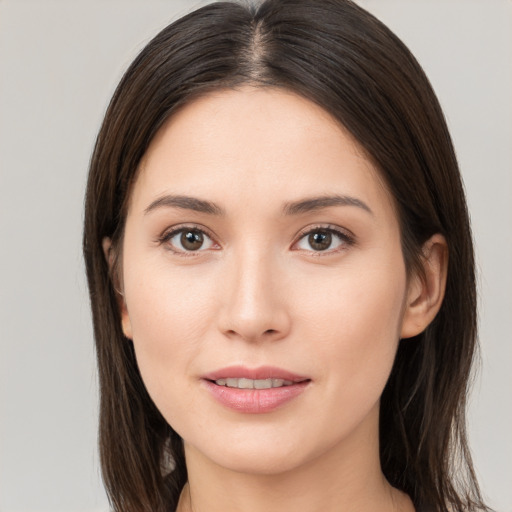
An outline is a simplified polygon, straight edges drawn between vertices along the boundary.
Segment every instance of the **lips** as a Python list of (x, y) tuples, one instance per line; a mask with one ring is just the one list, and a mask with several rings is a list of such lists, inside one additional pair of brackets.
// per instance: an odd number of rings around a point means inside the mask
[(264, 366), (252, 369), (241, 366), (231, 366), (206, 374), (203, 378), (207, 380), (214, 381), (221, 379), (235, 378), (242, 379), (242, 378), (255, 380), (276, 379), (280, 379), (293, 382), (294, 383), (306, 380), (310, 380), (308, 377), (299, 375), (289, 371), (277, 367), (269, 366)]
[(253, 369), (237, 366), (232, 366), (215, 371), (203, 376), (202, 380), (204, 385), (214, 399), (222, 405), (237, 412), (246, 413), (267, 413), (279, 408), (300, 395), (309, 385), (312, 379), (280, 368), (267, 366)]

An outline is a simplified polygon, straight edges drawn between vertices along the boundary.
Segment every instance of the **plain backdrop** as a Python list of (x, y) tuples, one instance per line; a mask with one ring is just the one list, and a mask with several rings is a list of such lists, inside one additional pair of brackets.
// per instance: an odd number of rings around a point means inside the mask
[[(0, 0), (0, 477), (0, 512), (96, 512), (109, 510), (99, 474), (96, 444), (97, 390), (92, 333), (81, 251), (82, 207), (87, 168), (94, 139), (111, 94), (124, 69), (148, 40), (171, 20), (207, 2), (150, 0)], [(476, 465), (486, 497), (499, 512), (512, 512), (512, 196), (512, 1), (506, 0), (359, 0), (362, 4), (391, 27), (409, 46), (427, 72), (445, 110), (463, 172), (476, 240), (479, 267), (482, 369), (476, 381), (470, 407), (469, 430)]]

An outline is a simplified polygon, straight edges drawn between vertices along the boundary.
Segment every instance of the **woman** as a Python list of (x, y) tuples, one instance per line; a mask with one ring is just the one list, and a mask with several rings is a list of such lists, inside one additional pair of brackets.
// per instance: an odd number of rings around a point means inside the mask
[(100, 445), (104, 479), (115, 510), (127, 512), (247, 510), (484, 511), (465, 436), (465, 399), (476, 340), (476, 307), (473, 253), (467, 210), (454, 151), (439, 104), (421, 68), (401, 42), (376, 19), (348, 0), (269, 0), (255, 6), (219, 2), (195, 11), (167, 27), (148, 44), (124, 75), (106, 114), (91, 162), (86, 202), (84, 245), (94, 321), (101, 386)]

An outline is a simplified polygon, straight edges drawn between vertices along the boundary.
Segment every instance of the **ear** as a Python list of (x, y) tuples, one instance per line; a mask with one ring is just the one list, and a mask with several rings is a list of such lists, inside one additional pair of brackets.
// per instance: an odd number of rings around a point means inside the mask
[(116, 294), (118, 305), (121, 317), (122, 329), (125, 337), (132, 339), (132, 328), (122, 288), (119, 284), (119, 279), (114, 268), (115, 254), (111, 239), (105, 236), (102, 241), (102, 246), (105, 258), (109, 267), (110, 278)]
[(448, 248), (445, 238), (439, 234), (435, 234), (423, 245), (422, 256), (423, 276), (420, 271), (411, 276), (409, 280), (407, 296), (402, 324), (401, 338), (409, 338), (417, 335), (424, 331), (433, 320), (441, 307), (444, 296), (446, 284), (448, 261)]

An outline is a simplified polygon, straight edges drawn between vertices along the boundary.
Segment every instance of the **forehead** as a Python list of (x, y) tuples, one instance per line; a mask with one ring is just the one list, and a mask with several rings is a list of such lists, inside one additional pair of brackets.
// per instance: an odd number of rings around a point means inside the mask
[(280, 88), (260, 88), (245, 86), (239, 89), (226, 89), (213, 92), (192, 101), (176, 112), (158, 132), (142, 160), (133, 192), (132, 202), (147, 202), (165, 193), (180, 193), (199, 196), (218, 201), (246, 202), (257, 197), (268, 202), (272, 199), (293, 200), (303, 196), (336, 192), (353, 195), (357, 193), (364, 200), (392, 201), (380, 175), (358, 143), (338, 121), (321, 107), (297, 94)]

